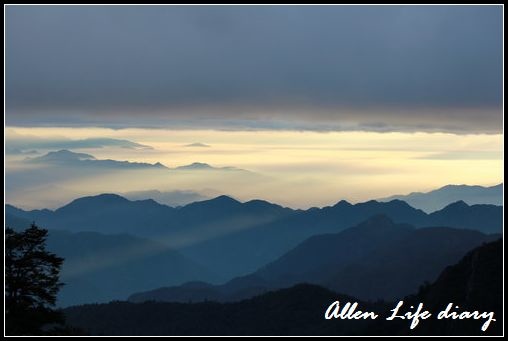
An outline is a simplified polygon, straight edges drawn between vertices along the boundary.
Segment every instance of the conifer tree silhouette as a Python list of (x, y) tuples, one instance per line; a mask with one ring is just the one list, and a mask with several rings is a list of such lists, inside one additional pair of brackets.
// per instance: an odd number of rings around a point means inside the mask
[(49, 232), (32, 224), (30, 228), (19, 232), (7, 227), (5, 231), (5, 287), (6, 321), (6, 335), (36, 335), (44, 333), (44, 329), (47, 325), (63, 323), (63, 316), (57, 311), (53, 310), (56, 300), (56, 295), (63, 284), (59, 279), (60, 268), (63, 262), (62, 258), (46, 250), (46, 239)]

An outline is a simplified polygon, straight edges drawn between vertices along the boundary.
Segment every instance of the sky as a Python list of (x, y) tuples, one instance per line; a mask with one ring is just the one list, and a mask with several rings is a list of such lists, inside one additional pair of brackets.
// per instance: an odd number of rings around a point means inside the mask
[[(223, 181), (207, 184), (205, 179), (156, 180), (146, 189), (183, 190), (231, 194), (243, 199), (258, 197), (297, 207), (328, 205), (343, 198), (356, 201), (420, 190), (428, 190), (450, 183), (493, 185), (502, 181), (503, 167), (502, 123), (503, 119), (503, 11), (499, 6), (10, 6), (6, 8), (5, 67), (7, 170), (11, 175), (19, 171), (27, 152), (43, 153), (57, 148), (88, 152), (99, 158), (162, 163), (177, 166), (199, 161), (214, 165), (238, 167), (260, 175), (263, 180)], [(51, 202), (20, 187), (13, 177), (6, 176), (8, 197), (24, 206), (55, 205), (87, 191), (120, 190), (108, 179), (73, 179), (52, 185), (69, 190), (66, 197), (56, 195)], [(105, 138), (121, 139), (150, 147), (122, 146)], [(135, 191), (142, 184), (126, 180)]]

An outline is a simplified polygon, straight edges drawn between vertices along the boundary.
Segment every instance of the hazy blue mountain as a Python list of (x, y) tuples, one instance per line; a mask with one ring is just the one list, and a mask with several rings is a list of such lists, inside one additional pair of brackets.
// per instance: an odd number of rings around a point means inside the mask
[(101, 195), (78, 198), (70, 203), (55, 210), (41, 210), (25, 211), (6, 204), (6, 211), (16, 216), (35, 221), (46, 228), (74, 231), (94, 231), (104, 233), (128, 233), (144, 237), (156, 237), (179, 238), (195, 236), (197, 231), (204, 233), (223, 233), (233, 230), (247, 228), (254, 224), (260, 224), (293, 213), (290, 209), (266, 202), (254, 201), (243, 203), (226, 196), (220, 196), (213, 199), (192, 203), (182, 207), (175, 208), (160, 204), (151, 199), (132, 201), (115, 194), (101, 194)]
[(488, 233), (500, 233), (502, 229), (502, 207), (489, 205), (476, 205), (464, 207), (464, 212), (460, 212), (452, 205), (430, 215), (413, 208), (403, 201), (396, 200), (386, 203), (371, 201), (353, 205), (344, 201), (330, 207), (310, 209), (305, 211), (295, 211), (291, 214), (275, 221), (206, 240), (182, 249), (186, 255), (201, 262), (210, 268), (228, 272), (224, 273), (231, 277), (240, 274), (247, 274), (254, 271), (261, 266), (279, 257), (306, 239), (314, 235), (338, 232), (348, 227), (358, 224), (373, 215), (384, 214), (397, 223), (408, 223), (417, 227), (434, 226), (446, 226), (460, 228), (474, 229)]
[(395, 245), (415, 232), (415, 228), (407, 224), (396, 224), (385, 215), (376, 215), (361, 223), (338, 233), (318, 235), (309, 238), (276, 260), (256, 271), (256, 275), (278, 285), (287, 286), (301, 282), (311, 282), (318, 283), (342, 268), (362, 259), (384, 245)]
[(136, 191), (128, 192), (121, 195), (131, 200), (141, 200), (152, 199), (162, 204), (168, 205), (173, 207), (186, 205), (193, 202), (205, 200), (210, 199), (208, 196), (194, 191), (186, 190), (160, 191), (158, 190), (146, 190), (142, 191)]
[(477, 204), (484, 204), (503, 205), (503, 184), (499, 184), (491, 187), (460, 185), (448, 185), (432, 191), (424, 193), (420, 192), (414, 192), (407, 195), (396, 195), (385, 198), (379, 199), (379, 201), (390, 201), (396, 199), (405, 201), (412, 206), (423, 210), (427, 212), (431, 212), (439, 210), (452, 203), (461, 200), (470, 205)]
[(447, 206), (441, 210), (428, 214), (427, 225), (432, 226), (449, 226), (467, 228), (477, 230), (486, 233), (502, 233), (503, 219), (502, 206), (498, 206), (485, 204), (468, 205), (463, 201), (458, 201)]
[(232, 302), (250, 298), (269, 291), (279, 287), (260, 277), (253, 274), (235, 278), (221, 285), (216, 285), (201, 281), (188, 282), (177, 286), (166, 286), (146, 291), (134, 293), (128, 297), (128, 301), (133, 302), (157, 301), (162, 302), (178, 302), (182, 303), (212, 301), (219, 302)]
[(140, 236), (146, 236), (151, 234), (153, 229), (160, 230), (162, 224), (161, 217), (170, 217), (173, 209), (167, 206), (159, 204), (152, 200), (130, 201), (120, 196), (113, 194), (102, 194), (97, 196), (80, 198), (54, 211), (48, 210), (38, 210), (26, 212), (7, 206), (6, 210), (14, 215), (34, 221), (42, 227), (50, 229), (59, 229), (71, 231), (94, 231), (108, 234), (113, 233), (130, 233)]
[(129, 299), (134, 302), (153, 300), (180, 302), (211, 300), (224, 302), (248, 298), (275, 288), (288, 287), (298, 283), (308, 283), (321, 284), (331, 289), (363, 299), (374, 300), (381, 298), (390, 300), (400, 298), (417, 290), (420, 284), (426, 281), (433, 281), (443, 268), (457, 261), (468, 251), (484, 242), (489, 241), (499, 237), (471, 230), (442, 227), (415, 228), (407, 224), (396, 224), (385, 216), (377, 215), (358, 225), (335, 234), (320, 235), (311, 237), (279, 258), (250, 275), (236, 278), (222, 285), (212, 285), (201, 283), (197, 289), (192, 283), (174, 287), (167, 287), (132, 295)]
[(11, 228), (15, 230), (23, 230), (30, 227), (31, 223), (32, 223), (30, 220), (14, 215), (11, 213), (6, 213), (5, 216), (5, 226)]
[[(484, 333), (481, 329), (484, 319), (441, 320), (431, 319), (423, 321), (414, 329), (410, 329), (407, 321), (385, 321), (396, 302), (363, 301), (358, 298), (334, 292), (316, 285), (300, 284), (290, 288), (273, 291), (241, 302), (227, 303), (206, 302), (189, 304), (158, 302), (151, 301), (142, 303), (114, 302), (107, 304), (75, 306), (64, 310), (68, 323), (73, 326), (81, 328), (93, 335), (352, 335), (387, 335), (503, 335), (503, 302), (500, 298), (503, 293), (503, 254), (502, 239), (478, 247), (466, 254), (459, 262), (444, 269), (433, 284), (420, 287), (414, 294), (401, 298), (407, 306), (423, 303), (425, 308), (432, 312), (438, 312), (451, 302), (460, 306), (461, 310), (494, 312), (496, 319)], [(358, 301), (361, 311), (372, 311), (380, 315), (377, 320), (325, 320), (322, 315), (329, 304), (338, 300), (341, 304)], [(199, 282), (195, 287), (204, 287)]]
[[(62, 306), (95, 302), (105, 302), (115, 299), (123, 299), (134, 291), (151, 289), (155, 286), (167, 285), (169, 281), (176, 285), (192, 280), (203, 279), (212, 281), (216, 280), (216, 276), (206, 268), (189, 259), (162, 243), (125, 234), (111, 235), (106, 235), (94, 232), (79, 232), (75, 233), (61, 230), (49, 230), (47, 248), (65, 259), (61, 275), (61, 279), (65, 284), (58, 297), (57, 305)], [(19, 230), (25, 229), (30, 226), (31, 221), (6, 213), (6, 226)]]
[(63, 231), (50, 230), (48, 241), (48, 249), (65, 258), (61, 279), (66, 284), (59, 294), (58, 303), (64, 306), (76, 304), (96, 302), (105, 302), (115, 299), (122, 299), (127, 295), (142, 288), (150, 288), (171, 282), (177, 285), (187, 281), (205, 278), (214, 279), (213, 274), (202, 266), (188, 259), (162, 243), (128, 235), (105, 235), (93, 232), (72, 233)]
[(128, 235), (104, 235), (93, 232), (72, 233), (61, 231), (50, 231), (48, 242), (48, 249), (65, 258), (61, 279), (66, 284), (59, 294), (59, 305), (69, 305), (82, 303), (101, 302), (124, 298), (131, 293), (141, 288), (148, 289), (172, 282), (176, 285), (192, 280), (207, 278), (213, 281), (214, 277), (212, 273), (202, 266), (190, 260), (162, 243)]
[(50, 164), (62, 166), (83, 167), (83, 166), (108, 168), (131, 169), (156, 168), (179, 171), (235, 171), (248, 172), (248, 171), (234, 167), (215, 167), (206, 163), (196, 162), (186, 165), (170, 168), (163, 165), (159, 162), (153, 164), (136, 162), (122, 161), (107, 159), (98, 159), (89, 154), (73, 152), (69, 150), (62, 149), (62, 150), (48, 152), (48, 153), (41, 156), (31, 157), (26, 157), (25, 162)]
[(172, 169), (179, 171), (197, 170), (200, 171), (229, 171), (248, 172), (245, 170), (234, 167), (226, 166), (228, 167), (215, 167), (210, 165), (206, 163), (196, 162), (193, 163), (188, 165), (179, 166)]
[(423, 282), (433, 282), (444, 268), (457, 262), (470, 250), (484, 243), (498, 239), (500, 235), (486, 235), (477, 231), (444, 227), (428, 227), (414, 230), (411, 234), (396, 242), (386, 243), (360, 259), (337, 271), (323, 283), (326, 287), (350, 294), (365, 300), (375, 300), (379, 298), (387, 300), (397, 300), (401, 297), (416, 291)]
[(213, 199), (192, 203), (182, 207), (174, 208), (149, 200), (132, 201), (111, 193), (97, 196), (80, 198), (54, 211), (47, 210), (23, 211), (7, 205), (6, 210), (13, 215), (36, 222), (46, 228), (74, 231), (92, 231), (104, 233), (127, 233), (142, 237), (157, 238), (227, 279), (253, 272), (263, 265), (279, 257), (313, 235), (338, 232), (363, 221), (368, 217), (379, 214), (385, 215), (397, 223), (408, 223), (417, 227), (440, 226), (475, 229), (486, 232), (500, 232), (502, 228), (502, 207), (489, 205), (468, 205), (461, 203), (454, 204), (430, 215), (399, 200), (384, 203), (375, 201), (370, 201), (353, 205), (343, 200), (334, 206), (304, 210), (291, 210), (259, 199), (243, 203), (224, 195)]
[(68, 150), (60, 150), (58, 151), (53, 151), (41, 156), (29, 158), (26, 159), (26, 161), (31, 162), (51, 162), (49, 163), (58, 162), (64, 163), (67, 162), (72, 162), (86, 160), (96, 160), (96, 158), (89, 154), (72, 152)]
[(25, 162), (34, 163), (40, 163), (59, 166), (74, 167), (90, 167), (99, 168), (122, 169), (168, 169), (168, 168), (158, 162), (154, 164), (104, 159), (97, 159), (91, 155), (83, 153), (77, 153), (67, 150), (60, 150), (58, 151), (48, 152), (47, 154), (37, 157), (27, 158)]

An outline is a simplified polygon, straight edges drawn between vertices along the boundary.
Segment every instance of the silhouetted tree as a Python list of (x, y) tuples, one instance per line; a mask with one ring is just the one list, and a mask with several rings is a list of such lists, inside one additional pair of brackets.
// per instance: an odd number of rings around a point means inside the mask
[(45, 243), (49, 231), (32, 224), (30, 228), (20, 232), (15, 231), (9, 227), (5, 229), (5, 267), (6, 335), (36, 335), (44, 333), (44, 326), (64, 322), (61, 313), (52, 309), (55, 304), (57, 294), (62, 284), (59, 280), (59, 274), (63, 259), (47, 251)]

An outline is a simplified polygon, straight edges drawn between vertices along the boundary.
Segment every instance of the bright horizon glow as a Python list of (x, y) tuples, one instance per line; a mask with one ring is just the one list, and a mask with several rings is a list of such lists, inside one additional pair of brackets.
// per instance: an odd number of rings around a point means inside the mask
[[(296, 208), (331, 205), (343, 199), (353, 202), (359, 202), (399, 194), (406, 194), (417, 191), (429, 191), (448, 184), (493, 185), (503, 182), (503, 136), (499, 134), (472, 134), (458, 135), (446, 133), (356, 132), (266, 131), (173, 130), (163, 129), (54, 128), (45, 127), (6, 127), (6, 144), (17, 139), (64, 139), (106, 138), (124, 139), (153, 147), (153, 149), (98, 148), (86, 149), (70, 149), (77, 152), (89, 153), (100, 159), (110, 159), (152, 163), (159, 162), (171, 168), (195, 162), (204, 162), (217, 167), (232, 166), (248, 170), (263, 176), (263, 180), (255, 183), (250, 180), (246, 183), (216, 179), (211, 183), (205, 179), (150, 179), (132, 184), (124, 184), (125, 190), (204, 190), (230, 195), (240, 200), (261, 199)], [(106, 176), (84, 181), (77, 179), (62, 182), (57, 186), (76, 194), (96, 194), (106, 192), (120, 192), (121, 187)], [(14, 172), (16, 161), (21, 156), (7, 155), (6, 167), (7, 173)], [(15, 203), (23, 203), (23, 194), (8, 196)], [(193, 143), (204, 143), (211, 147), (187, 147)], [(36, 204), (26, 202), (28, 206)], [(35, 142), (33, 149), (38, 149)]]

